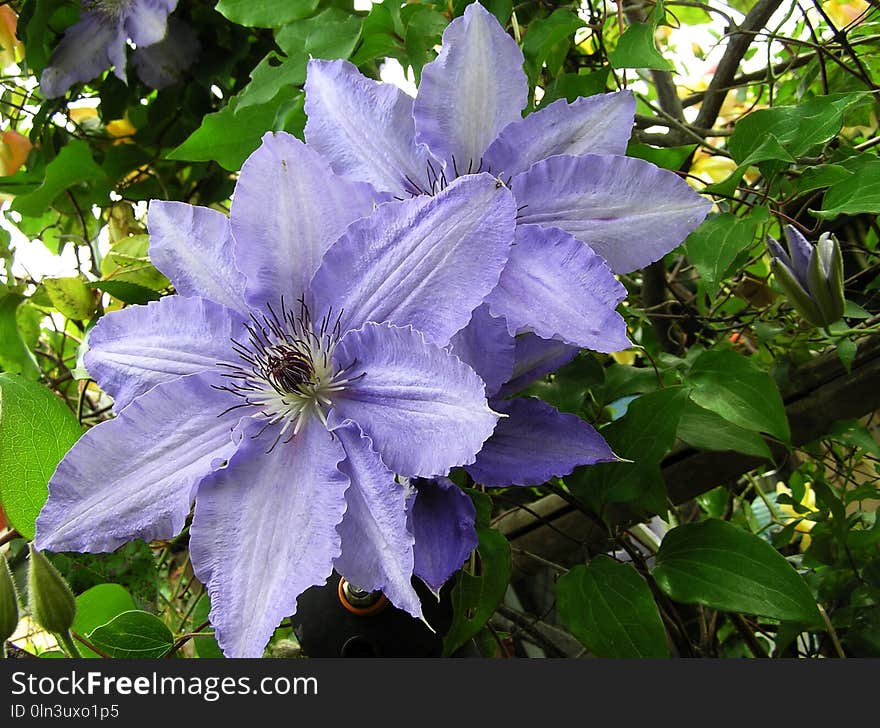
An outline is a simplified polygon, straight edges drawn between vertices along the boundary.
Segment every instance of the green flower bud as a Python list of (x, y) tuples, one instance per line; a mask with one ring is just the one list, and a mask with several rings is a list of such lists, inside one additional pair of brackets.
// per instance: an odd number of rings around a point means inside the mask
[(48, 559), (30, 544), (30, 562), (28, 578), (29, 596), (32, 616), (37, 623), (49, 632), (67, 635), (74, 621), (76, 610), (75, 598), (70, 588), (61, 575)]
[(821, 235), (817, 244), (812, 245), (792, 226), (786, 226), (785, 231), (789, 249), (787, 253), (778, 242), (771, 238), (767, 241), (771, 252), (771, 271), (790, 302), (804, 319), (818, 327), (826, 327), (843, 317), (845, 305), (843, 285), (843, 262), (839, 243), (831, 233)]
[(16, 629), (19, 617), (18, 598), (15, 586), (8, 565), (4, 556), (0, 555), (1, 564), (0, 569), (0, 644), (4, 643), (12, 636)]

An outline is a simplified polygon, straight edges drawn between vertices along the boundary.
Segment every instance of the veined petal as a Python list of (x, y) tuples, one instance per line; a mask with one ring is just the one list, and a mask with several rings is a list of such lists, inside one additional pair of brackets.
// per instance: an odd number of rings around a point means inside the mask
[(230, 222), (235, 241), (234, 250), (237, 267), (247, 278), (246, 300), (255, 308), (264, 308), (267, 302), (274, 305), (282, 294), (290, 301), (295, 301), (304, 293), (326, 250), (352, 221), (372, 212), (374, 191), (368, 185), (349, 181), (334, 174), (325, 160), (293, 136), (283, 132), (270, 132), (263, 136), (262, 144), (244, 163), (233, 197)]
[(545, 402), (532, 398), (519, 398), (508, 401), (492, 403), (496, 409), (507, 416), (499, 421), (494, 433), (484, 445), (475, 462), (465, 468), (476, 482), (486, 486), (539, 485), (554, 477), (565, 476), (578, 466), (618, 460), (598, 431), (575, 415), (561, 413)]
[(814, 247), (800, 232), (794, 225), (786, 225), (783, 229), (790, 253), (791, 268), (797, 277), (800, 283), (806, 288), (808, 285), (808, 272), (811, 258), (813, 254)]
[(487, 396), (492, 396), (512, 374), (514, 362), (515, 340), (508, 332), (507, 323), (501, 318), (497, 318), (491, 315), (487, 305), (483, 304), (474, 311), (468, 325), (453, 336), (450, 342), (450, 350), (472, 368), (485, 383)]
[(517, 337), (515, 342), (514, 367), (511, 377), (501, 388), (498, 393), (499, 398), (513, 395), (534, 381), (552, 372), (573, 360), (581, 348), (558, 341), (543, 339), (530, 332)]
[(632, 129), (635, 111), (635, 99), (631, 91), (620, 91), (581, 98), (570, 104), (564, 99), (560, 99), (518, 121), (513, 122), (503, 129), (498, 137), (489, 147), (484, 156), (484, 164), (493, 173), (506, 179), (526, 171), (534, 163), (555, 155), (579, 156), (586, 154), (604, 154), (621, 155), (625, 154)]
[(162, 40), (166, 32), (167, 17), (176, 7), (178, 0), (133, 0), (126, 10), (124, 26), (129, 38), (131, 38), (137, 46), (149, 46)]
[(74, 83), (90, 81), (112, 64), (116, 65), (121, 58), (121, 72), (124, 79), (125, 67), (125, 36), (118, 23), (108, 22), (94, 13), (83, 12), (78, 22), (66, 30), (61, 41), (51, 56), (49, 65), (43, 70), (40, 80), (40, 91), (47, 98), (55, 98), (64, 95)]
[(371, 591), (381, 590), (392, 604), (418, 618), (423, 618), (421, 602), (412, 585), (414, 562), (413, 551), (414, 537), (407, 529), (406, 494), (404, 487), (394, 480), (394, 475), (382, 462), (378, 454), (373, 450), (371, 441), (352, 423), (346, 423), (333, 431), (340, 441), (347, 456), (339, 468), (351, 481), (345, 495), (346, 511), (338, 530), (342, 541), (342, 552), (334, 564), (336, 570), (350, 582), (363, 589)]
[(413, 116), (413, 99), (392, 84), (379, 83), (362, 75), (355, 66), (344, 60), (329, 61), (314, 59), (309, 61), (305, 86), (305, 109), (308, 119), (305, 129), (306, 142), (328, 160), (336, 173), (371, 184), (377, 189), (401, 198), (432, 191), (432, 183), (440, 173), (442, 165), (431, 157), (424, 145), (416, 144)]
[(361, 328), (346, 334), (335, 348), (334, 359), (338, 367), (348, 367), (346, 377), (352, 382), (334, 398), (331, 414), (333, 425), (352, 419), (369, 436), (386, 465), (394, 472), (408, 477), (442, 475), (455, 466), (472, 462), (480, 447), (493, 430), (497, 416), (487, 406), (483, 383), (471, 368), (443, 349), (427, 342), (419, 332), (386, 324), (367, 323)]
[(89, 349), (84, 358), (85, 367), (102, 388), (114, 398), (114, 410), (121, 410), (134, 399), (156, 385), (188, 375), (216, 369), (219, 362), (238, 363), (230, 341), (236, 335), (240, 322), (237, 315), (219, 304), (204, 299), (169, 296), (145, 305), (130, 306), (103, 316), (89, 334)]
[(48, 499), (37, 520), (35, 543), (39, 549), (57, 551), (107, 552), (133, 539), (166, 539), (177, 535), (183, 527), (199, 483), (232, 455), (237, 446), (231, 434), (241, 416), (238, 410), (222, 414), (228, 405), (224, 394), (211, 387), (215, 380), (197, 374), (159, 385), (130, 404), (116, 418), (97, 425), (84, 434), (62, 460), (50, 480)]
[(314, 419), (292, 441), (282, 443), (267, 453), (266, 440), (246, 437), (226, 468), (219, 471), (199, 489), (190, 535), (190, 551), (195, 575), (207, 588), (211, 601), (210, 617), (218, 643), (228, 657), (259, 657), (280, 620), (295, 613), (297, 597), (309, 587), (323, 584), (332, 572), (332, 562), (340, 554), (340, 538), (336, 528), (343, 518), (348, 480), (336, 467), (345, 456), (340, 443)]
[(470, 498), (447, 477), (432, 479), (421, 479), (415, 482), (416, 493), (409, 503), (411, 525), (415, 539), (415, 574), (437, 595), (444, 584), (461, 566), (478, 544), (478, 539), (475, 526), (476, 510)]
[(447, 163), (447, 176), (451, 178), (478, 170), (484, 153), (505, 126), (519, 119), (528, 98), (528, 81), (522, 69), (523, 55), (513, 38), (506, 33), (494, 16), (476, 2), (466, 8), (463, 16), (454, 20), (444, 31), (441, 51), (436, 59), (424, 67), (414, 109), (416, 140), (427, 144), (432, 153)]
[(244, 301), (245, 278), (235, 265), (233, 254), (233, 243), (228, 217), (220, 211), (179, 202), (152, 200), (148, 207), (147, 224), (150, 237), (149, 256), (155, 266), (170, 279), (178, 293), (183, 296), (196, 296), (211, 300), (244, 314), (249, 310)]
[(390, 322), (400, 326), (411, 325), (423, 333), (429, 341), (445, 346), (453, 334), (467, 325), (472, 312), (495, 286), (507, 260), (512, 242), (515, 222), (515, 203), (511, 194), (488, 175), (473, 175), (456, 181), (435, 197), (422, 197), (381, 205), (370, 217), (354, 222), (326, 253), (310, 287), (319, 311), (331, 309), (342, 314), (341, 327), (344, 332), (368, 322)]
[(534, 164), (529, 170), (513, 179), (512, 186), (520, 211), (518, 221), (523, 224), (532, 223), (561, 228), (589, 245), (606, 260), (615, 273), (628, 273), (657, 260), (680, 244), (702, 221), (711, 207), (711, 202), (700, 196), (685, 182), (675, 174), (639, 159), (607, 155), (585, 155), (578, 157), (556, 156)]
[(626, 334), (626, 324), (616, 308), (626, 295), (626, 289), (614, 277), (603, 258), (563, 230), (532, 225), (517, 225), (515, 244), (497, 287), (487, 299), (491, 314), (506, 318), (510, 335), (530, 330), (545, 339), (559, 339), (570, 344), (606, 353), (622, 350), (632, 345)]

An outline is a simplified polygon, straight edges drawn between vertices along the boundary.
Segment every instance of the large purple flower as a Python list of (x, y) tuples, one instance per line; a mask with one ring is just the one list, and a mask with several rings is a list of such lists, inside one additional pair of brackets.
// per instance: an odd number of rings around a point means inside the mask
[(335, 171), (399, 198), (435, 193), (454, 179), (474, 172), (490, 172), (510, 186), (518, 203), (517, 243), (498, 292), (488, 300), (491, 312), (506, 319), (511, 334), (527, 331), (605, 353), (628, 347), (623, 321), (612, 312), (624, 293), (610, 273), (627, 273), (658, 259), (681, 242), (701, 222), (712, 205), (676, 175), (644, 161), (625, 157), (636, 105), (629, 91), (581, 98), (572, 104), (561, 99), (522, 119), (529, 91), (521, 51), (491, 13), (475, 2), (444, 31), (441, 53), (425, 68), (415, 101), (393, 86), (369, 80), (348, 62), (310, 60), (306, 83), (306, 141), (328, 159)]
[(36, 547), (50, 550), (107, 551), (133, 538), (164, 539), (181, 532), (195, 499), (189, 546), (196, 575), (207, 585), (218, 642), (229, 656), (257, 656), (281, 618), (294, 613), (299, 593), (324, 582), (334, 568), (363, 589), (382, 590), (395, 605), (419, 617), (422, 609), (412, 585), (414, 536), (406, 527), (406, 489), (394, 477), (433, 477), (471, 462), (499, 418), (487, 405), (484, 384), (470, 367), (443, 348), (496, 284), (509, 255), (516, 211), (511, 193), (486, 174), (459, 180), (434, 197), (375, 205), (370, 187), (338, 178), (315, 152), (285, 133), (269, 134), (241, 170), (230, 215), (176, 202), (152, 202), (148, 214), (152, 259), (173, 283), (179, 295), (105, 315), (92, 331), (85, 363), (91, 375), (114, 397), (117, 416), (87, 432), (64, 458), (49, 483), (49, 498), (37, 521)]
[[(179, 0), (82, 0), (83, 7), (79, 20), (66, 31), (40, 78), (41, 93), (47, 98), (63, 96), (74, 83), (89, 81), (111, 66), (119, 79), (126, 81), (126, 52), (127, 40), (131, 39), (139, 49), (159, 43), (165, 38), (168, 15), (175, 9)], [(192, 63), (192, 55), (184, 49), (179, 62)], [(150, 74), (144, 80), (149, 83)]]

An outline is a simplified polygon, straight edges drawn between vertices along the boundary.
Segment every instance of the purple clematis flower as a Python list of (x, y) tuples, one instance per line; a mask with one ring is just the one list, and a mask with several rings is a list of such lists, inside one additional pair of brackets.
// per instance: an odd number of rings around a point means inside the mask
[(151, 259), (172, 280), (178, 295), (105, 315), (91, 332), (85, 364), (92, 377), (115, 399), (116, 417), (89, 430), (63, 459), (49, 483), (49, 498), (37, 521), (36, 546), (53, 551), (108, 551), (131, 539), (166, 539), (180, 532), (195, 501), (189, 544), (195, 574), (208, 588), (217, 640), (228, 656), (259, 656), (280, 619), (295, 612), (297, 596), (310, 586), (322, 584), (334, 569), (363, 589), (383, 590), (392, 603), (418, 617), (422, 607), (412, 586), (414, 535), (407, 529), (406, 490), (394, 477), (434, 477), (471, 462), (499, 419), (487, 406), (484, 384), (470, 367), (443, 348), (495, 286), (509, 255), (516, 209), (511, 193), (488, 175), (473, 175), (453, 183), (437, 196), (375, 205), (372, 188), (337, 177), (317, 154), (290, 135), (269, 133), (241, 170), (230, 215), (181, 203), (152, 201), (148, 215)]
[[(485, 382), (491, 408), (503, 415), (489, 439), (484, 443), (474, 462), (463, 467), (475, 482), (490, 487), (525, 486), (541, 485), (553, 477), (563, 477), (579, 466), (619, 460), (601, 435), (590, 425), (575, 415), (561, 412), (539, 399), (528, 397), (508, 398), (536, 380), (571, 360), (579, 350), (561, 342), (541, 339), (531, 333), (512, 339), (503, 321), (490, 315), (486, 304), (475, 311), (468, 326), (452, 338), (451, 351), (471, 366)], [(447, 478), (416, 480), (409, 505), (411, 528), (415, 536), (415, 573), (436, 594), (476, 546), (475, 511), (470, 499)]]
[(78, 21), (64, 32), (64, 36), (52, 55), (40, 78), (41, 93), (48, 99), (63, 96), (74, 83), (90, 81), (111, 65), (118, 79), (126, 81), (126, 52), (127, 40), (131, 39), (139, 49), (158, 43), (165, 38), (168, 15), (176, 8), (178, 0), (82, 0), (83, 9)]
[(628, 91), (582, 98), (571, 104), (561, 99), (522, 119), (521, 113), (527, 103), (528, 89), (521, 50), (490, 13), (475, 2), (446, 28), (439, 57), (424, 67), (417, 97), (413, 100), (395, 87), (365, 78), (347, 61), (309, 61), (306, 84), (306, 142), (318, 150), (338, 173), (373, 185), (376, 189), (399, 198), (434, 194), (454, 179), (478, 172), (490, 172), (510, 186), (518, 205), (516, 245), (498, 290), (487, 300), (492, 314), (505, 318), (511, 335), (526, 331), (605, 353), (629, 347), (623, 320), (613, 311), (623, 294), (612, 273), (628, 273), (658, 259), (678, 245), (704, 218), (712, 205), (676, 175), (644, 161), (624, 156), (633, 124), (635, 101)]

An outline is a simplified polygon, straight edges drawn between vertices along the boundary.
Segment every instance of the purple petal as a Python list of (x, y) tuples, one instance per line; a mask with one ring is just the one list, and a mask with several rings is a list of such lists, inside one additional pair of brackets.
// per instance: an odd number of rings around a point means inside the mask
[(471, 499), (448, 478), (415, 481), (417, 492), (409, 504), (412, 529), (415, 537), (415, 574), (437, 595), (442, 586), (462, 565), (479, 543), (475, 527), (476, 510)]
[(353, 224), (326, 254), (310, 286), (320, 311), (329, 308), (342, 313), (341, 325), (344, 332), (368, 322), (390, 322), (400, 326), (411, 325), (422, 332), (429, 341), (445, 346), (453, 334), (467, 325), (472, 312), (495, 286), (508, 257), (514, 233), (515, 205), (512, 194), (488, 175), (473, 175), (456, 181), (435, 197), (423, 197), (381, 205), (372, 215)]
[(170, 279), (179, 294), (186, 297), (195, 296), (208, 299), (245, 314), (249, 310), (244, 301), (245, 278), (236, 267), (233, 256), (233, 244), (228, 217), (221, 212), (208, 208), (188, 205), (184, 203), (152, 200), (149, 205), (147, 222), (150, 239), (149, 256), (154, 265)]
[(497, 393), (499, 397), (507, 397), (513, 395), (536, 380), (552, 372), (573, 360), (580, 350), (580, 347), (572, 346), (556, 340), (547, 340), (530, 333), (526, 333), (517, 337), (515, 343), (514, 369), (510, 379)]
[(97, 425), (84, 434), (62, 460), (49, 482), (49, 497), (37, 520), (35, 543), (40, 550), (104, 552), (114, 550), (124, 543), (139, 537), (147, 541), (174, 537), (183, 527), (199, 483), (237, 450), (231, 432), (241, 418), (237, 411), (221, 414), (228, 405), (223, 396), (211, 386), (214, 380), (196, 374), (157, 386), (130, 404), (116, 418)]
[(331, 414), (338, 424), (350, 418), (372, 439), (375, 448), (391, 470), (403, 476), (429, 476), (446, 474), (452, 467), (472, 462), (480, 447), (493, 430), (497, 417), (487, 406), (483, 383), (471, 368), (443, 349), (427, 342), (419, 332), (386, 324), (367, 323), (362, 328), (346, 334), (336, 347), (333, 358), (339, 368), (349, 367), (346, 376), (353, 382), (335, 398)]
[(790, 269), (793, 270), (793, 265), (788, 253), (778, 241), (771, 236), (767, 235), (767, 244), (772, 257), (776, 257)]
[(476, 2), (466, 8), (463, 16), (450, 23), (443, 35), (441, 51), (436, 59), (424, 67), (414, 111), (417, 140), (426, 144), (433, 154), (447, 162), (447, 176), (465, 174), (478, 169), (484, 153), (505, 126), (520, 119), (528, 98), (528, 81), (522, 69), (523, 56), (514, 39), (505, 32), (493, 15)]
[(111, 65), (117, 65), (117, 76), (120, 72), (124, 78), (125, 71), (125, 36), (118, 23), (106, 21), (95, 13), (83, 12), (78, 22), (66, 30), (61, 41), (52, 54), (49, 65), (43, 70), (40, 80), (40, 92), (47, 98), (55, 98), (64, 95), (73, 84), (92, 80)]
[(494, 173), (506, 179), (529, 169), (532, 164), (554, 155), (580, 156), (586, 154), (604, 154), (621, 155), (625, 154), (632, 129), (635, 111), (635, 99), (630, 91), (622, 91), (581, 98), (570, 104), (564, 99), (560, 99), (518, 121), (512, 123), (503, 129), (497, 139), (488, 147), (483, 162)]
[(453, 336), (450, 342), (450, 350), (473, 369), (485, 383), (487, 396), (492, 396), (510, 377), (513, 370), (514, 361), (515, 339), (508, 333), (507, 324), (503, 319), (493, 317), (489, 312), (488, 307), (484, 304), (475, 310), (468, 325)]
[(295, 613), (297, 597), (309, 587), (323, 584), (332, 572), (332, 562), (340, 554), (340, 538), (336, 528), (343, 518), (348, 480), (336, 467), (345, 455), (339, 442), (314, 419), (290, 442), (284, 442), (267, 453), (266, 440), (246, 438), (225, 469), (219, 471), (199, 489), (190, 535), (190, 552), (196, 577), (207, 587), (211, 600), (210, 618), (217, 641), (227, 657), (259, 657), (280, 620)]
[(216, 369), (219, 362), (237, 362), (230, 340), (236, 334), (239, 324), (237, 315), (220, 305), (204, 299), (170, 296), (145, 305), (130, 306), (103, 316), (89, 334), (89, 348), (84, 359), (85, 367), (102, 389), (114, 398), (114, 409), (118, 411), (125, 407), (134, 399), (156, 385), (188, 375)]
[(618, 351), (632, 346), (626, 335), (626, 323), (615, 308), (626, 295), (626, 289), (616, 279), (601, 256), (563, 230), (532, 225), (517, 225), (515, 244), (497, 287), (487, 299), (491, 314), (506, 318), (510, 335), (530, 330), (545, 339), (558, 339), (570, 344), (607, 353)]
[(268, 303), (274, 304), (282, 294), (290, 301), (296, 301), (304, 293), (326, 250), (352, 221), (369, 213), (373, 208), (373, 189), (364, 184), (351, 182), (334, 174), (325, 160), (294, 137), (284, 132), (270, 132), (263, 136), (262, 144), (244, 163), (234, 194), (230, 217), (237, 266), (247, 277), (246, 301), (260, 309)]
[(404, 487), (395, 481), (394, 475), (382, 462), (368, 437), (364, 436), (356, 425), (348, 423), (334, 430), (347, 454), (339, 469), (349, 478), (351, 484), (345, 494), (346, 510), (342, 523), (338, 528), (342, 541), (342, 552), (334, 564), (336, 570), (350, 582), (363, 589), (371, 591), (381, 590), (394, 605), (419, 619), (423, 618), (420, 600), (412, 585), (414, 563), (413, 550), (414, 536), (407, 530), (406, 495)]
[(168, 21), (166, 36), (161, 41), (145, 47), (137, 47), (132, 56), (132, 62), (140, 79), (151, 88), (162, 89), (180, 81), (183, 77), (183, 73), (194, 63), (200, 51), (200, 44), (197, 35), (191, 26), (172, 16)]
[(131, 0), (125, 10), (124, 27), (129, 38), (138, 46), (149, 46), (162, 40), (166, 33), (167, 16), (176, 8), (178, 0)]
[(814, 248), (800, 232), (792, 225), (786, 225), (783, 230), (787, 241), (789, 250), (791, 255), (790, 259), (792, 264), (790, 267), (804, 287), (807, 288), (808, 273), (810, 261)]
[(680, 244), (704, 219), (712, 203), (699, 195), (677, 175), (639, 159), (607, 155), (585, 155), (578, 157), (556, 156), (535, 164), (526, 172), (513, 179), (512, 186), (520, 211), (518, 221), (562, 228), (589, 245), (607, 261), (614, 273), (628, 273), (657, 260)]
[[(373, 185), (376, 189), (404, 199), (431, 189), (428, 161), (431, 157), (424, 145), (416, 145), (413, 115), (413, 100), (394, 85), (377, 82), (362, 75), (351, 63), (341, 60), (328, 61), (312, 59), (308, 65), (305, 93), (305, 109), (308, 119), (305, 129), (306, 142), (327, 159), (336, 172)], [(431, 163), (437, 174), (442, 166), (434, 159)]]
[(475, 462), (465, 468), (475, 481), (485, 486), (502, 487), (513, 485), (539, 485), (554, 477), (565, 476), (578, 466), (618, 460), (598, 431), (575, 415), (562, 413), (543, 401), (531, 398), (521, 398), (503, 402), (496, 402), (492, 404), (500, 413), (508, 415), (499, 421), (494, 433), (484, 445)]

